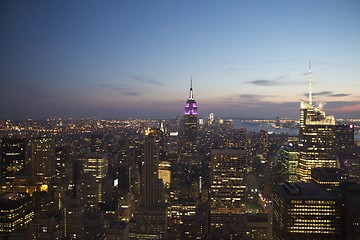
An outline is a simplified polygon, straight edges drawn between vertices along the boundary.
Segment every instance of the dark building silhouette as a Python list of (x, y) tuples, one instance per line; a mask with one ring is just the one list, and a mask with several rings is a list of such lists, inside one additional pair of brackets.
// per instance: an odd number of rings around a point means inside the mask
[(343, 182), (345, 183), (341, 183), (337, 191), (341, 194), (343, 201), (343, 209), (344, 217), (342, 218), (344, 226), (344, 239), (349, 240), (355, 240), (360, 239), (360, 185), (356, 183)]
[(6, 138), (1, 140), (1, 145), (0, 149), (1, 153), (0, 166), (0, 182), (9, 182), (14, 179), (17, 174), (24, 172), (25, 168), (25, 155), (26, 151), (25, 148), (26, 144), (24, 139), (14, 139)]
[(141, 168), (141, 194), (140, 205), (135, 213), (134, 218), (130, 223), (129, 239), (165, 239), (167, 227), (166, 214), (166, 208), (164, 204), (164, 197), (162, 180), (158, 178), (159, 149), (156, 143), (156, 137), (149, 132), (147, 133), (150, 134), (146, 136), (143, 145), (143, 158)]
[(350, 124), (338, 124), (335, 126), (336, 144), (336, 153), (339, 155), (345, 155), (350, 153), (351, 155), (354, 145), (354, 132), (355, 128), (354, 125)]

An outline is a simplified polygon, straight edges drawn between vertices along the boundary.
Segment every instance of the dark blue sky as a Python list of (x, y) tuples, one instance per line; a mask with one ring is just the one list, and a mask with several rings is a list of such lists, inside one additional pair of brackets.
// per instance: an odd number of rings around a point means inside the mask
[(309, 0), (301, 1), (145, 1), (0, 1), (0, 118), (87, 117), (168, 117), (182, 114), (189, 89), (190, 76), (193, 77), (195, 98), (199, 105), (199, 113), (205, 117), (212, 110), (216, 115), (246, 117), (298, 117), (299, 101), (307, 91), (308, 58), (312, 58), (313, 78), (313, 90), (318, 101), (327, 101), (326, 112), (337, 117), (360, 117), (360, 58), (360, 1), (348, 1)]

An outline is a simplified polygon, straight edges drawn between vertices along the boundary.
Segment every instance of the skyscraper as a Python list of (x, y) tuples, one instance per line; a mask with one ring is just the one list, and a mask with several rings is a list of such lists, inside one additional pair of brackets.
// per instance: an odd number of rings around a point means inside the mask
[(334, 239), (342, 239), (342, 202), (340, 196), (330, 193), (313, 183), (299, 183), (293, 184), (288, 182), (282, 185), (278, 185), (275, 190), (273, 204), (273, 239), (276, 240), (299, 239)]
[(24, 228), (30, 223), (33, 218), (34, 214), (33, 206), (33, 202), (29, 194), (22, 194), (10, 193), (1, 193), (0, 196), (0, 239), (13, 239), (7, 234), (9, 234), (19, 228)]
[(210, 184), (210, 230), (211, 236), (224, 237), (228, 239), (234, 238), (237, 239), (241, 237), (245, 232), (245, 212), (244, 201), (246, 185), (245, 186), (246, 162), (246, 150), (240, 149), (213, 149), (211, 152), (210, 173), (211, 177)]
[(91, 173), (96, 179), (96, 181), (98, 185), (98, 200), (99, 202), (103, 202), (103, 195), (104, 189), (103, 183), (105, 178), (106, 179), (108, 175), (108, 154), (103, 152), (92, 152), (94, 153), (85, 154), (82, 158), (82, 159), (84, 163), (84, 173)]
[(40, 138), (35, 138), (31, 140), (32, 154), (32, 167), (33, 175), (37, 177), (37, 185), (49, 185), (55, 176), (55, 145), (54, 140), (50, 137), (42, 137)]
[(185, 106), (184, 119), (184, 145), (183, 154), (185, 158), (185, 159), (188, 163), (196, 165), (197, 163), (197, 138), (198, 132), (197, 134), (198, 126), (198, 119), (197, 104), (193, 96), (192, 79), (190, 89), (189, 98), (186, 102)]
[(158, 171), (159, 151), (156, 142), (156, 137), (150, 133), (145, 138), (143, 148), (143, 157), (141, 169), (141, 194), (142, 200), (139, 207), (135, 213), (134, 218), (130, 223), (129, 239), (165, 239), (167, 226), (166, 219), (166, 209), (164, 203), (163, 187), (162, 180), (158, 178)]
[(0, 181), (3, 182), (8, 182), (15, 178), (16, 175), (21, 172), (25, 169), (25, 139), (2, 139), (1, 141), (0, 172), (1, 176)]
[(142, 190), (141, 188), (142, 200), (143, 205), (148, 206), (154, 206), (159, 205), (160, 201), (159, 196), (159, 184), (160, 180), (158, 178), (158, 155), (159, 155), (154, 136), (148, 135), (144, 141), (144, 148), (143, 163), (141, 171), (142, 171), (141, 182)]
[(337, 167), (338, 163), (335, 153), (335, 120), (334, 116), (326, 116), (325, 112), (323, 109), (324, 104), (322, 102), (315, 108), (312, 103), (311, 76), (311, 68), (309, 64), (309, 98), (308, 102), (301, 100), (300, 107), (300, 120), (299, 143), (299, 157), (298, 176), (301, 181), (305, 182), (311, 180), (311, 169), (317, 167)]

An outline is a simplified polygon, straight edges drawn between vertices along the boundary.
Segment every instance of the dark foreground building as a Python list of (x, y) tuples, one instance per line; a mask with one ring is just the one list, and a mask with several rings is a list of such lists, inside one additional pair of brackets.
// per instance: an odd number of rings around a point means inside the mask
[(335, 240), (342, 239), (342, 201), (340, 196), (330, 193), (313, 183), (294, 183), (294, 184), (286, 182), (285, 184), (277, 186), (274, 193), (273, 230), (273, 239), (276, 240), (299, 239), (306, 239), (319, 240), (317, 239)]

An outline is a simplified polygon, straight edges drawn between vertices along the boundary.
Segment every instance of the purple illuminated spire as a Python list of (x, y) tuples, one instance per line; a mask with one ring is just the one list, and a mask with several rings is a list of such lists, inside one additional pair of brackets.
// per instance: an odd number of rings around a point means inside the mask
[(191, 77), (190, 91), (189, 95), (189, 99), (186, 101), (185, 110), (185, 115), (197, 115), (197, 104), (193, 97), (192, 78)]

